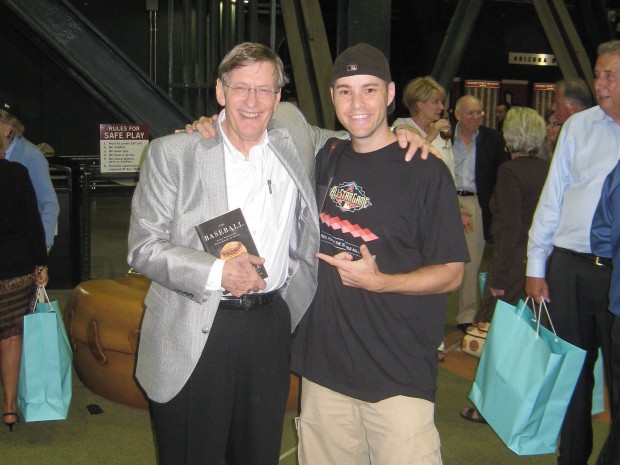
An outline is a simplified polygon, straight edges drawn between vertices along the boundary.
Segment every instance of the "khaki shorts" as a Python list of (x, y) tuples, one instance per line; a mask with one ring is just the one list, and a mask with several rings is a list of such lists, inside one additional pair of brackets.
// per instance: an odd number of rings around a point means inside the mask
[(397, 396), (373, 403), (358, 400), (338, 393), (303, 378), (302, 385), (301, 416), (296, 419), (299, 442), (298, 456), (300, 465), (442, 465), (439, 435), (434, 423), (434, 403), (421, 399), (402, 396)]

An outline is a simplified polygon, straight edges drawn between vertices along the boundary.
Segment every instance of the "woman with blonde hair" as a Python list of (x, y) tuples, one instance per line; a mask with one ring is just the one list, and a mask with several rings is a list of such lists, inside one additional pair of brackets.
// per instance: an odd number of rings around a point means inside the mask
[(433, 147), (438, 151), (454, 178), (454, 159), (450, 139), (452, 135), (450, 122), (442, 117), (444, 104), (447, 94), (444, 88), (431, 76), (426, 76), (411, 80), (404, 88), (402, 103), (409, 109), (410, 117), (397, 119), (394, 123), (394, 127), (405, 125), (413, 127)]

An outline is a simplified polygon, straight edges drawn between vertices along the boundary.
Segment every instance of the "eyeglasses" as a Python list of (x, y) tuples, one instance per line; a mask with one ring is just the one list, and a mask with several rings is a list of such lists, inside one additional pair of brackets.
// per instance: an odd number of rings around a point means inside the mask
[(257, 99), (264, 99), (264, 100), (272, 98), (281, 91), (263, 87), (253, 88), (237, 84), (229, 85), (224, 83), (223, 85), (229, 88), (232, 95), (242, 98), (246, 98), (250, 95), (250, 91), (254, 91)]
[(479, 111), (473, 110), (475, 111), (469, 111), (465, 112), (465, 116), (470, 117), (485, 117), (486, 113), (483, 111)]
[(547, 125), (548, 126), (552, 128), (562, 127), (562, 123), (558, 123), (557, 121), (550, 121), (552, 122), (548, 122)]

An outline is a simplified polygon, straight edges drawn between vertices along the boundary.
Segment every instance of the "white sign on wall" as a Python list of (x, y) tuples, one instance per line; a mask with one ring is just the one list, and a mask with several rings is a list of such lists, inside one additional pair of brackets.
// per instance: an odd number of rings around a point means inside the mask
[(138, 172), (146, 154), (149, 141), (149, 137), (148, 126), (144, 124), (100, 124), (100, 164), (102, 173)]

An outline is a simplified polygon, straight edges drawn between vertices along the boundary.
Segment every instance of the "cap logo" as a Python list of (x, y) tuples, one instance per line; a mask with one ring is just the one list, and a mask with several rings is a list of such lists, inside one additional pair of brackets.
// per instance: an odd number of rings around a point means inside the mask
[(358, 66), (355, 64), (351, 64), (353, 65), (347, 65), (347, 72), (357, 71), (358, 70)]

